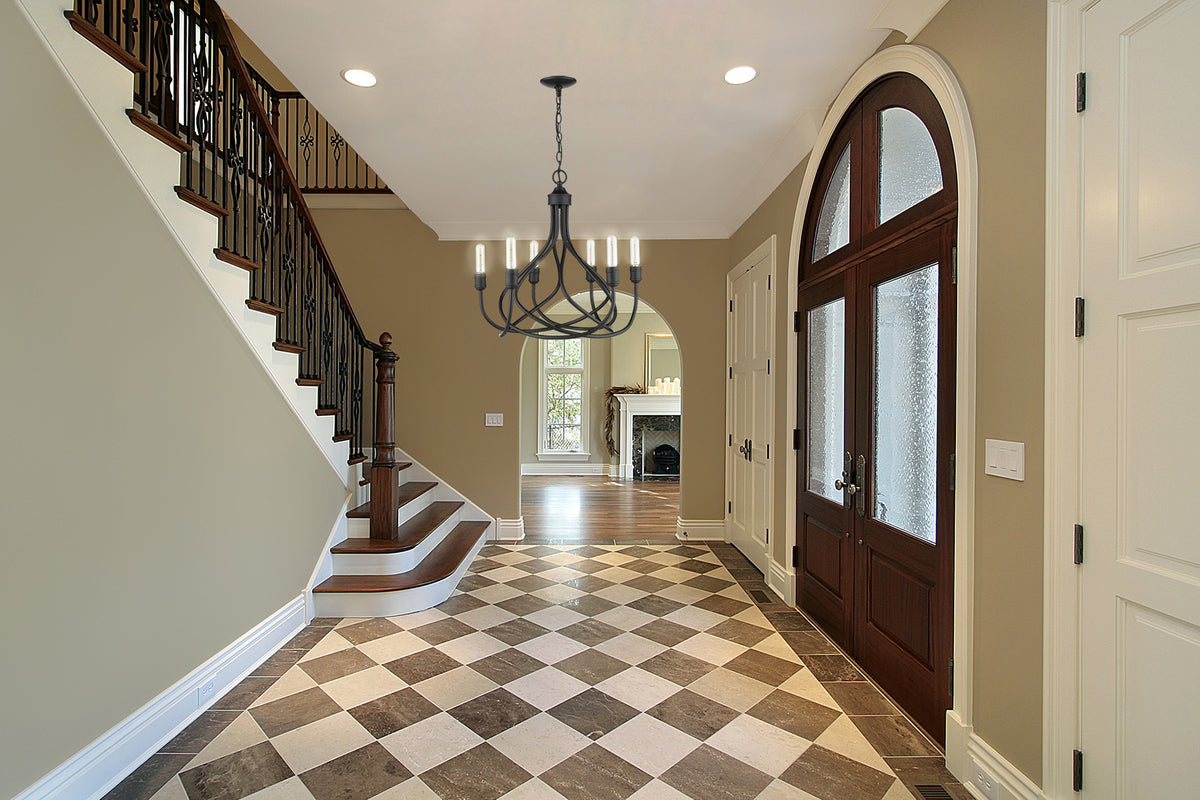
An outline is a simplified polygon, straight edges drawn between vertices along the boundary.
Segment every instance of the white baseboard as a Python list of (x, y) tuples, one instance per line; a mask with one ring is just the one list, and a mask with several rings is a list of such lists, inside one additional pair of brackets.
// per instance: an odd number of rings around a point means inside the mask
[(611, 475), (610, 465), (598, 463), (556, 463), (534, 462), (521, 464), (521, 475), (557, 475), (570, 476)]
[(796, 579), (794, 570), (772, 559), (769, 562), (766, 582), (769, 588), (789, 606), (795, 606), (796, 590)]
[[(300, 595), (255, 627), (21, 793), (13, 800), (60, 800), (64, 798), (96, 800), (104, 795), (303, 628), (306, 612), (304, 595)], [(211, 682), (214, 686), (202, 704), (199, 700), (199, 688)]]
[(682, 541), (717, 541), (722, 542), (726, 541), (724, 520), (685, 520), (677, 517), (677, 527), (676, 538)]
[(525, 535), (523, 516), (515, 519), (497, 519), (495, 524), (491, 530), (491, 541), (518, 542), (524, 539)]
[(982, 768), (996, 781), (999, 800), (1046, 800), (1047, 796), (1039, 787), (973, 731), (972, 727), (964, 724), (953, 710), (947, 713), (946, 764), (949, 771), (957, 777), (972, 795), (980, 800), (986, 800), (986, 796), (973, 783), (976, 765)]

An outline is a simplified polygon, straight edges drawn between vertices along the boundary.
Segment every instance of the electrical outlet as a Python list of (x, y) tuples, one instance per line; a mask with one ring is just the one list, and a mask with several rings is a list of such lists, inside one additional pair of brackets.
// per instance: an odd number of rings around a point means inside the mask
[(503, 413), (485, 413), (485, 426), (490, 427), (499, 427), (503, 426)]
[(201, 707), (205, 706), (207, 702), (211, 700), (215, 691), (215, 678), (212, 678), (201, 685), (197, 690), (197, 706)]
[(983, 796), (988, 800), (999, 800), (999, 789), (995, 778), (982, 767), (978, 763), (974, 763), (974, 771), (973, 782), (975, 786)]

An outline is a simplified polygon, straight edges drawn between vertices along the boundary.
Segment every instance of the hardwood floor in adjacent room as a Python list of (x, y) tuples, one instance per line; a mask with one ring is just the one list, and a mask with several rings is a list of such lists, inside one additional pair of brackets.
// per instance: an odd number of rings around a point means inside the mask
[(523, 476), (521, 480), (521, 504), (527, 541), (561, 540), (567, 542), (618, 543), (674, 541), (680, 506), (680, 485), (678, 481), (646, 481), (616, 480), (600, 476)]

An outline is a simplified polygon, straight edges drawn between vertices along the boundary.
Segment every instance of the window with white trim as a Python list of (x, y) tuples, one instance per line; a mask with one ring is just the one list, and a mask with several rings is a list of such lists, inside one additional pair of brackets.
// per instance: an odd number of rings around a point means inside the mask
[(564, 339), (560, 340), (540, 340), (540, 350), (539, 455), (588, 455), (588, 420), (587, 339)]

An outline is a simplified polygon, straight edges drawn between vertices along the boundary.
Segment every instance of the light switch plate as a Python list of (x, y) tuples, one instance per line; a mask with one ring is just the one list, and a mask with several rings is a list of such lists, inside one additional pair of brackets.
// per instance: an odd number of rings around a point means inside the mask
[(485, 413), (485, 427), (502, 427), (504, 423), (502, 413)]
[(985, 473), (987, 474), (1019, 481), (1025, 481), (1025, 443), (1000, 440), (985, 439)]

